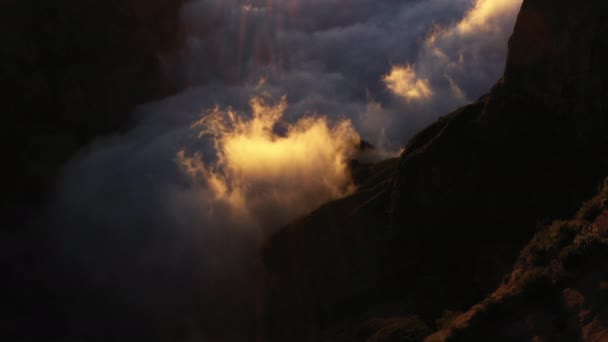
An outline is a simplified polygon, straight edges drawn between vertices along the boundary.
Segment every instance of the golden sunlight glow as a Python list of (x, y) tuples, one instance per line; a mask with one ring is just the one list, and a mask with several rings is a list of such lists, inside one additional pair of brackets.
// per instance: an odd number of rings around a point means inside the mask
[(394, 66), (389, 74), (384, 76), (383, 80), (388, 88), (390, 90), (395, 94), (409, 101), (419, 101), (426, 100), (432, 97), (433, 93), (429, 83), (428, 79), (424, 79), (418, 78), (415, 71), (411, 65), (397, 65), (399, 66)]
[(497, 20), (499, 18), (507, 13), (517, 12), (522, 3), (522, 0), (476, 0), (475, 4), (462, 21), (458, 24), (457, 29), (464, 34), (482, 29), (487, 29), (493, 25)]
[(233, 214), (255, 222), (257, 212), (272, 210), (284, 216), (276, 219), (276, 224), (282, 224), (308, 212), (325, 202), (345, 196), (354, 190), (348, 166), (348, 162), (356, 152), (359, 137), (348, 119), (331, 125), (326, 117), (318, 116), (305, 117), (293, 124), (285, 124), (284, 134), (276, 134), (275, 129), (288, 105), (284, 96), (277, 104), (271, 105), (261, 98), (255, 97), (250, 102), (252, 115), (247, 119), (230, 108), (223, 110), (215, 107), (192, 127), (200, 131), (200, 137), (212, 137), (215, 147), (216, 161), (210, 164), (205, 163), (200, 153), (188, 155), (183, 151), (178, 152), (177, 159), (183, 170), (212, 193), (216, 200), (228, 204)]

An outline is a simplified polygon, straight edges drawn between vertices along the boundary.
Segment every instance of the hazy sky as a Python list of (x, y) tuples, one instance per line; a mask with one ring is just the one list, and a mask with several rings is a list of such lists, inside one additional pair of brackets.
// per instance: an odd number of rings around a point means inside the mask
[(325, 203), (354, 191), (346, 164), (356, 153), (354, 146), (360, 137), (376, 145), (385, 157), (399, 150), (419, 128), (486, 93), (503, 72), (507, 44), (521, 0), (411, 0), (194, 0), (181, 9), (187, 44), (178, 54), (162, 57), (168, 75), (186, 89), (170, 98), (141, 106), (137, 112), (138, 123), (129, 133), (97, 140), (68, 165), (48, 219), (58, 226), (56, 259), (82, 275), (83, 286), (106, 290), (109, 300), (98, 309), (120, 312), (107, 323), (134, 320), (133, 326), (154, 326), (156, 336), (181, 331), (173, 341), (240, 341), (255, 334), (256, 290), (256, 247), (277, 228)]

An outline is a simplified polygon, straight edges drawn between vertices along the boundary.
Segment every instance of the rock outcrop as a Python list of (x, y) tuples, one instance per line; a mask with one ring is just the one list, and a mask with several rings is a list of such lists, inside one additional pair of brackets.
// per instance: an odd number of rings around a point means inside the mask
[(608, 43), (603, 37), (608, 27), (603, 2), (525, 0), (510, 42), (505, 73), (487, 96), (440, 119), (412, 139), (399, 159), (378, 164), (376, 172), (368, 173), (369, 181), (351, 196), (328, 204), (279, 232), (266, 244), (262, 255), (267, 271), (267, 332), (269, 340), (283, 341), (356, 340), (350, 334), (359, 323), (374, 317), (396, 317), (415, 314), (431, 325), (445, 310), (464, 311), (490, 293), (510, 270), (520, 251), (535, 233), (539, 223), (572, 216), (585, 198), (590, 198), (608, 172), (608, 134), (608, 64)]
[(566, 221), (557, 221), (541, 230), (522, 251), (512, 271), (498, 288), (481, 302), (450, 322), (447, 326), (426, 338), (426, 342), (447, 341), (581, 341), (588, 342), (608, 340), (608, 210), (605, 200), (608, 196), (608, 178), (604, 187), (597, 196), (585, 203), (574, 218)]

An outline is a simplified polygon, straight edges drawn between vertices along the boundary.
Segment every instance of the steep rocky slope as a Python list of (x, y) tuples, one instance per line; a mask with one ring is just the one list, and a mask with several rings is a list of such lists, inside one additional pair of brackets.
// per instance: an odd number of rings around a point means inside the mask
[(375, 166), (366, 184), (354, 195), (328, 204), (279, 232), (264, 246), (263, 257), (267, 272), (267, 332), (269, 340), (338, 340), (348, 335), (357, 324), (371, 318), (401, 317), (414, 314), (431, 327), (444, 310), (464, 311), (495, 288), (510, 270), (519, 252), (543, 222), (571, 217), (583, 201), (591, 196), (608, 172), (608, 111), (606, 101), (608, 93), (608, 42), (603, 38), (608, 29), (603, 2), (525, 0), (510, 42), (505, 74), (487, 96), (442, 118), (412, 139), (399, 159)]
[(603, 189), (592, 199), (585, 203), (573, 219), (566, 221), (557, 221), (541, 230), (522, 251), (511, 273), (504, 278), (503, 282), (492, 294), (455, 319), (442, 329), (428, 337), (425, 341), (581, 341), (604, 341), (608, 338), (608, 178)]

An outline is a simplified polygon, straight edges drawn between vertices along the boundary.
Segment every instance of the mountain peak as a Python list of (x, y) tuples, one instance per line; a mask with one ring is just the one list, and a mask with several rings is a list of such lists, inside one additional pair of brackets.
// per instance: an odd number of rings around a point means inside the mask
[(608, 27), (602, 16), (603, 2), (592, 1), (581, 4), (569, 1), (524, 0), (510, 43), (505, 73), (486, 97), (441, 118), (413, 138), (399, 159), (379, 167), (371, 182), (349, 197), (329, 203), (282, 230), (264, 246), (263, 255), (267, 273), (268, 333), (270, 340), (285, 341), (313, 340), (352, 341), (356, 326), (373, 317), (402, 317), (415, 314), (430, 325), (446, 310), (465, 311), (493, 290), (510, 270), (520, 251), (537, 231), (538, 223), (573, 216), (582, 201), (591, 196), (608, 172), (608, 162), (604, 152), (608, 146), (607, 86), (608, 71), (603, 61), (608, 59), (608, 45), (602, 34)]

